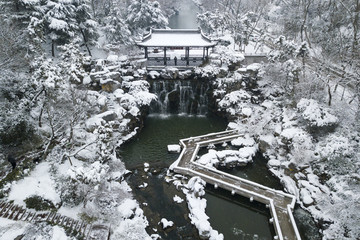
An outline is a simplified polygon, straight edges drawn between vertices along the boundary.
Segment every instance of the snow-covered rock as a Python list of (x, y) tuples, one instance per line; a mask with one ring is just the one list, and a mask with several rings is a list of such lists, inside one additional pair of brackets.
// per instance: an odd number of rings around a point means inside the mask
[(246, 69), (247, 71), (258, 72), (261, 67), (261, 64), (257, 63), (253, 63), (249, 65), (246, 67)]
[(191, 178), (186, 186), (186, 190), (184, 187), (184, 192), (186, 196), (187, 201), (190, 212), (189, 216), (191, 220), (192, 224), (194, 224), (198, 230), (201, 238), (216, 240), (224, 240), (224, 235), (220, 234), (210, 226), (209, 219), (205, 212), (206, 206), (206, 199), (200, 197), (205, 194), (204, 187), (206, 183), (205, 181), (198, 177)]
[(173, 197), (173, 201), (176, 203), (182, 203), (184, 200), (180, 197), (176, 195)]
[(181, 149), (180, 145), (176, 144), (172, 145), (168, 145), (167, 148), (168, 152), (171, 153), (180, 153)]
[(161, 219), (159, 225), (160, 223), (162, 224), (162, 228), (165, 229), (166, 229), (173, 226), (174, 224), (174, 222), (172, 221), (168, 221), (167, 219), (163, 218)]
[(148, 73), (148, 77), (149, 75), (151, 79), (157, 79), (160, 75), (160, 73), (156, 71), (151, 71), (149, 72)]
[(256, 144), (254, 139), (252, 138), (247, 134), (243, 137), (240, 137), (231, 141), (231, 145), (239, 147), (246, 146), (254, 146)]

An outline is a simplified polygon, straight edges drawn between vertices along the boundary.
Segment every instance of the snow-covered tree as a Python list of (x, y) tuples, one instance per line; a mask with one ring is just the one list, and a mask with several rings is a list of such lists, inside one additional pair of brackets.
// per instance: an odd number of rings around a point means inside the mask
[(66, 1), (56, 0), (54, 1), (49, 1), (47, 4), (48, 10), (44, 16), (45, 24), (46, 29), (52, 44), (52, 56), (55, 56), (55, 44), (63, 44), (67, 42), (71, 37), (75, 36), (76, 26), (77, 28), (76, 19), (76, 9), (74, 5), (73, 5), (71, 1)]
[(125, 21), (122, 16), (123, 12), (121, 8), (117, 6), (112, 9), (111, 9), (109, 14), (104, 20), (105, 26), (105, 30), (107, 38), (110, 42), (118, 44), (123, 44), (127, 45), (133, 42), (131, 34), (131, 32), (128, 27), (127, 23)]
[(127, 17), (126, 22), (128, 23), (131, 30), (134, 33), (138, 32), (141, 33), (141, 31), (148, 30), (151, 28), (156, 28), (160, 29), (165, 28), (168, 24), (167, 18), (163, 14), (160, 5), (156, 0), (151, 2), (147, 0), (134, 0), (130, 5), (127, 10)]
[(90, 56), (91, 56), (90, 46), (88, 45), (95, 45), (98, 37), (97, 28), (97, 23), (93, 18), (90, 12), (91, 11), (88, 0), (72, 0), (74, 1), (75, 11), (75, 17), (77, 25), (77, 29), (81, 34), (84, 44), (87, 49)]
[(221, 30), (222, 35), (223, 34), (225, 29), (228, 25), (228, 18), (217, 9), (214, 12), (208, 11), (201, 13), (197, 15), (197, 19), (202, 29), (210, 34), (216, 33), (217, 36)]
[(279, 61), (283, 62), (293, 58), (296, 56), (296, 52), (297, 48), (296, 44), (292, 41), (287, 40), (285, 36), (279, 36), (276, 40), (275, 38), (274, 44), (276, 47), (271, 51), (269, 55), (269, 59), (272, 61)]

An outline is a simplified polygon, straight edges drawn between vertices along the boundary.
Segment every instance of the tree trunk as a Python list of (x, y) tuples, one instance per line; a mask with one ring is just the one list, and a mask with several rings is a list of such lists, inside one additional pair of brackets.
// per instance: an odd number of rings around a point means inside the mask
[(304, 5), (303, 20), (300, 30), (301, 41), (303, 42), (304, 40), (304, 34), (306, 38), (310, 48), (311, 44), (310, 46), (310, 41), (307, 35), (306, 29), (306, 25), (309, 9), (311, 4), (311, 0), (308, 0), (308, 2), (304, 1)]
[(353, 30), (353, 41), (352, 52), (353, 58), (359, 57), (358, 54), (359, 50), (358, 33), (359, 23), (360, 5), (360, 0), (356, 0), (356, 5), (354, 13)]
[(328, 85), (328, 94), (329, 100), (328, 101), (328, 105), (331, 106), (332, 101), (332, 97), (330, 85)]
[(86, 36), (83, 30), (84, 29), (80, 29), (81, 33), (83, 37), (84, 43), (86, 47), (90, 57), (91, 56), (92, 56), (90, 49), (88, 45)]

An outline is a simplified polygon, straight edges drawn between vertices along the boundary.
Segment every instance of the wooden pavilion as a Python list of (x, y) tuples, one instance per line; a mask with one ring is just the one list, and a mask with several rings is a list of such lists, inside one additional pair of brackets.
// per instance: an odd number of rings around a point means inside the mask
[[(145, 57), (148, 61), (148, 66), (165, 66), (169, 65), (176, 66), (193, 66), (200, 65), (209, 56), (209, 48), (212, 48), (218, 43), (211, 40), (203, 34), (200, 29), (151, 29), (150, 33), (144, 37), (141, 41), (136, 42), (137, 46), (144, 48), (145, 52)], [(190, 56), (190, 49), (192, 53)]]

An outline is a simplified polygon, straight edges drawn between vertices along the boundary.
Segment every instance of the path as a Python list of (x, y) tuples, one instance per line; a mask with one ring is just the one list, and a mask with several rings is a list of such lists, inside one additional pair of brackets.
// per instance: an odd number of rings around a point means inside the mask
[(242, 196), (247, 197), (252, 201), (254, 200), (265, 204), (270, 208), (270, 212), (272, 216), (270, 220), (274, 225), (276, 235), (274, 239), (300, 240), (301, 239), (295, 222), (292, 213), (296, 200), (294, 196), (285, 193), (281, 191), (275, 190), (248, 180), (237, 177), (218, 170), (214, 168), (210, 168), (203, 165), (199, 164), (194, 161), (200, 148), (213, 144), (228, 142), (241, 136), (243, 136), (234, 131), (223, 131), (225, 132), (214, 133), (180, 140), (183, 149), (178, 159), (171, 167), (172, 171), (182, 174), (193, 176), (199, 176), (208, 183), (212, 184), (216, 188), (220, 187), (230, 191), (233, 195), (238, 194)]
[(88, 224), (83, 221), (74, 219), (67, 217), (55, 212), (38, 212), (25, 209), (18, 205), (14, 204), (10, 202), (0, 201), (0, 217), (5, 218), (16, 221), (37, 222), (45, 222), (63, 227), (66, 231), (73, 234), (77, 237), (81, 239), (86, 239), (90, 240), (99, 238), (93, 238), (100, 235), (104, 240), (109, 239), (110, 227), (103, 225), (96, 225)]

